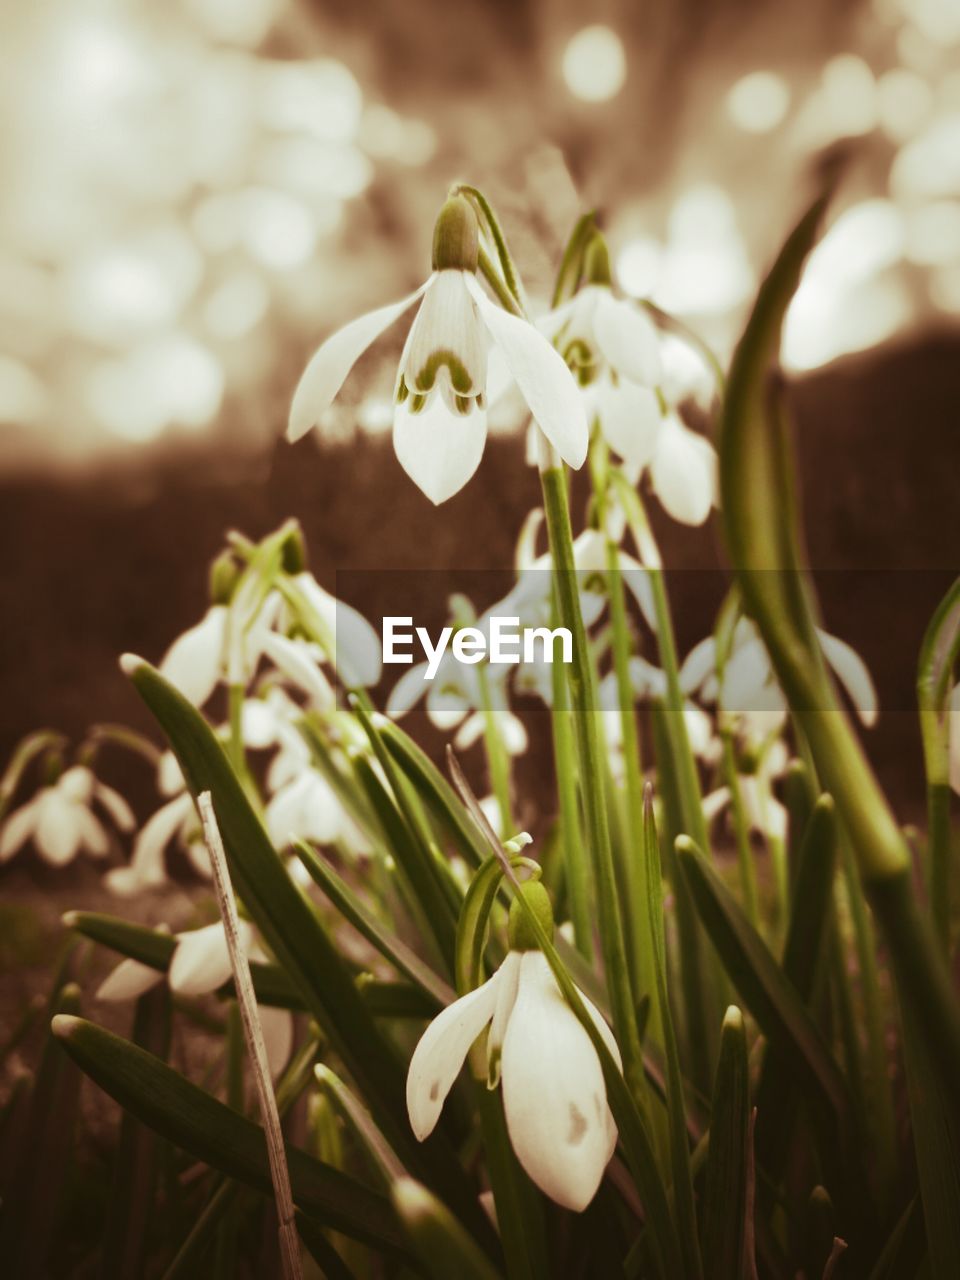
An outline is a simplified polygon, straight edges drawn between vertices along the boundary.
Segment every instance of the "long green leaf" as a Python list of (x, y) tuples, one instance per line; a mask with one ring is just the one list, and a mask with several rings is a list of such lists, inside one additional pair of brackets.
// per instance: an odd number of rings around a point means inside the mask
[[(271, 1196), (272, 1190), (265, 1139), (262, 1128), (222, 1104), (147, 1051), (82, 1018), (61, 1015), (54, 1019), (53, 1030), (66, 1050), (83, 1071), (122, 1106), (160, 1134), (204, 1162)], [(387, 1199), (343, 1173), (288, 1145), (287, 1155), (294, 1200), (298, 1207), (310, 1216), (386, 1252), (403, 1257), (408, 1253)]]
[(193, 796), (210, 791), (235, 887), (262, 936), (330, 1042), (342, 1058), (379, 1125), (408, 1167), (444, 1194), (484, 1240), (493, 1237), (475, 1199), (474, 1192), (447, 1140), (438, 1131), (420, 1146), (413, 1141), (407, 1121), (403, 1072), (391, 1043), (382, 1034), (360, 996), (350, 974), (313, 908), (295, 885), (269, 839), (221, 745), (201, 714), (160, 673), (138, 658), (125, 658), (125, 671), (167, 735)]
[(426, 1272), (437, 1280), (496, 1280), (501, 1276), (453, 1216), (424, 1186), (406, 1177), (395, 1183), (392, 1192), (393, 1203), (406, 1228), (408, 1236)]
[(731, 1006), (724, 1017), (713, 1096), (702, 1215), (702, 1254), (708, 1262), (710, 1280), (740, 1280), (744, 1273), (746, 1230), (748, 1163), (747, 1149), (750, 1109), (746, 1034), (742, 1014), (736, 1006)]
[(831, 1189), (837, 1199), (854, 1200), (863, 1187), (853, 1146), (852, 1111), (847, 1085), (820, 1032), (796, 990), (747, 919), (742, 908), (691, 840), (681, 836), (676, 843), (676, 854), (686, 876), (701, 919), (733, 983), (773, 1047), (792, 1058), (798, 1084), (811, 1104), (820, 1132), (821, 1158), (832, 1166)]
[(294, 846), (298, 856), (311, 877), (346, 919), (386, 958), (402, 973), (432, 998), (438, 1011), (456, 997), (452, 988), (446, 983), (404, 943), (390, 932), (326, 860), (304, 841), (296, 841)]

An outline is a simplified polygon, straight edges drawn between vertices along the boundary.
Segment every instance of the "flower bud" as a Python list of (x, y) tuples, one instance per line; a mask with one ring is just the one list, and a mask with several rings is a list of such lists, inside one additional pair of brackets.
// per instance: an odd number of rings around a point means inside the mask
[(231, 551), (225, 551), (211, 562), (209, 573), (209, 595), (211, 604), (218, 605), (229, 604), (241, 572), (240, 567)]
[(433, 243), (432, 266), (438, 271), (450, 269), (475, 273), (478, 262), (479, 232), (477, 218), (472, 206), (464, 196), (458, 195), (448, 199), (442, 208), (435, 224)]
[(609, 253), (605, 238), (597, 231), (590, 240), (584, 255), (584, 281), (586, 285), (610, 286), (612, 281)]
[[(540, 949), (540, 944), (519, 900), (515, 899), (510, 908), (508, 920), (508, 943), (512, 951), (535, 951)], [(539, 881), (529, 880), (522, 883), (519, 889), (527, 904), (533, 911), (548, 937), (552, 940), (554, 931), (554, 919), (549, 895), (546, 889)]]
[(308, 566), (308, 557), (306, 544), (302, 529), (298, 522), (292, 522), (289, 532), (282, 546), (282, 568), (285, 573), (294, 576), (305, 571)]

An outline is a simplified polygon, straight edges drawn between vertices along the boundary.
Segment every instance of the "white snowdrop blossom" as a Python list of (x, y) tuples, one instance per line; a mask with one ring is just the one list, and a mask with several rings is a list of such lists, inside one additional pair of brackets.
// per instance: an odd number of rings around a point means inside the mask
[(420, 304), (402, 352), (396, 382), (393, 440), (396, 457), (411, 479), (435, 505), (448, 500), (466, 484), (479, 466), (487, 435), (487, 359), (491, 342), (499, 349), (530, 410), (545, 436), (569, 465), (578, 469), (586, 459), (588, 426), (572, 375), (562, 359), (534, 326), (491, 302), (476, 280), (478, 237), (476, 217), (466, 198), (457, 195), (446, 203), (437, 222), (434, 243), (434, 270), (425, 283), (407, 298), (354, 320), (325, 341), (311, 359), (296, 390), (291, 407), (287, 437), (294, 442), (313, 428), (334, 400), (354, 364), (373, 342), (418, 300)]
[(65, 770), (53, 784), (41, 788), (33, 798), (12, 813), (0, 829), (0, 863), (10, 860), (30, 839), (42, 858), (52, 866), (68, 865), (82, 851), (100, 859), (108, 854), (110, 846), (109, 832), (93, 808), (95, 803), (100, 805), (118, 830), (128, 833), (135, 825), (135, 818), (126, 800), (112, 788), (99, 781), (89, 767), (76, 765)]
[[(601, 1063), (591, 1039), (564, 998), (542, 951), (526, 948), (515, 905), (511, 910), (511, 949), (500, 967), (486, 983), (455, 1001), (431, 1022), (415, 1049), (409, 1067), (406, 1090), (408, 1113), (414, 1134), (421, 1142), (433, 1131), (445, 1101), (475, 1040), (489, 1027), (486, 1043), (488, 1088), (501, 1087), (508, 1134), (517, 1159), (533, 1182), (550, 1198), (573, 1211), (583, 1211), (595, 1195), (617, 1142), (617, 1129), (608, 1104)], [(623, 1068), (617, 1043), (601, 1014), (581, 992), (581, 997), (614, 1060)], [(541, 915), (533, 897), (538, 890), (550, 913), (545, 889), (528, 881), (523, 890)]]
[[(730, 652), (724, 667), (722, 683), (718, 678), (716, 667), (716, 640), (709, 636), (691, 650), (681, 667), (680, 684), (687, 694), (697, 693), (705, 703), (719, 703), (721, 711), (735, 718), (738, 732), (748, 747), (759, 749), (779, 733), (786, 721), (788, 708), (785, 697), (778, 683), (766, 648), (755, 626), (749, 619), (740, 618), (735, 629)], [(879, 712), (877, 693), (866, 663), (848, 643), (817, 628), (817, 634), (825, 658), (849, 697), (862, 723), (869, 729), (876, 724)]]
[[(124, 1002), (137, 998), (166, 980), (174, 994), (194, 997), (213, 993), (232, 978), (232, 967), (223, 923), (219, 922), (179, 934), (167, 972), (130, 958), (124, 959), (106, 978), (96, 993), (96, 998), (109, 1002)], [(289, 1057), (293, 1041), (293, 1020), (289, 1010), (267, 1006), (258, 1006), (271, 1073), (275, 1077), (280, 1073)], [(266, 960), (248, 922), (241, 919), (239, 924), (241, 947), (249, 959)]]
[(166, 802), (150, 816), (138, 832), (134, 841), (130, 862), (125, 866), (113, 868), (104, 875), (104, 883), (110, 891), (120, 896), (129, 896), (166, 883), (165, 852), (174, 840), (187, 855), (198, 873), (209, 878), (211, 874), (208, 855), (202, 841), (199, 819), (178, 763), (172, 751), (162, 752), (157, 768), (157, 785), (159, 793), (167, 798)]

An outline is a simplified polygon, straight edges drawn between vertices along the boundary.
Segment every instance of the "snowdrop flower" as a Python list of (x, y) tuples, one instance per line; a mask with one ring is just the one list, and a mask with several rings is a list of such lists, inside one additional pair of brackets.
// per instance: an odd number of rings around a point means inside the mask
[(66, 769), (54, 783), (41, 789), (32, 799), (12, 813), (0, 831), (0, 863), (7, 861), (30, 839), (43, 859), (53, 866), (65, 866), (83, 851), (97, 857), (106, 857), (110, 846), (107, 830), (93, 809), (94, 802), (102, 806), (116, 827), (124, 833), (135, 827), (135, 818), (125, 799), (113, 789), (99, 781), (87, 766), (78, 765)]
[[(766, 838), (783, 841), (786, 837), (788, 828), (788, 813), (786, 807), (772, 794), (771, 783), (785, 772), (790, 759), (786, 744), (779, 739), (772, 743), (760, 758), (753, 773), (737, 773), (739, 791), (750, 829)], [(731, 802), (731, 794), (728, 786), (722, 786), (703, 798), (704, 817), (710, 822), (722, 813)]]
[(167, 847), (175, 840), (186, 853), (197, 871), (208, 878), (211, 874), (208, 855), (202, 841), (200, 823), (177, 760), (172, 751), (162, 752), (157, 771), (157, 784), (160, 794), (169, 798), (144, 824), (135, 838), (129, 865), (111, 869), (104, 877), (104, 882), (110, 891), (120, 896), (129, 896), (166, 883), (165, 854)]
[(293, 442), (308, 432), (334, 400), (354, 364), (368, 347), (414, 303), (421, 302), (402, 352), (396, 383), (393, 443), (400, 465), (431, 501), (441, 504), (460, 490), (478, 469), (487, 433), (487, 358), (491, 340), (499, 349), (530, 410), (546, 437), (568, 464), (578, 469), (586, 458), (588, 427), (572, 376), (557, 352), (532, 325), (489, 301), (477, 281), (478, 224), (468, 199), (456, 194), (444, 204), (436, 225), (433, 250), (433, 273), (411, 296), (358, 318), (327, 339), (311, 359), (296, 390), (291, 407), (287, 436)]
[[(137, 998), (166, 980), (174, 994), (194, 997), (214, 992), (232, 978), (232, 968), (223, 923), (219, 922), (177, 935), (177, 944), (166, 973), (131, 958), (124, 959), (106, 978), (96, 993), (98, 999), (110, 1002), (124, 1002)], [(277, 1076), (289, 1058), (293, 1037), (293, 1018), (288, 1010), (260, 1005), (259, 1012), (272, 1075)], [(252, 927), (247, 921), (239, 920), (241, 946), (249, 958), (263, 960), (265, 956), (255, 939)], [(64, 921), (69, 924), (69, 912)]]
[[(623, 756), (622, 719), (616, 673), (610, 672), (599, 682), (598, 697), (616, 778), (622, 779), (624, 764)], [(712, 765), (720, 758), (721, 744), (715, 732), (711, 716), (688, 697), (683, 704), (683, 714), (691, 749), (695, 757), (706, 765)], [(629, 659), (628, 672), (632, 689), (639, 702), (662, 701), (667, 697), (667, 679), (663, 671), (637, 654)]]
[[(785, 697), (777, 682), (767, 650), (754, 624), (748, 618), (740, 618), (735, 629), (730, 654), (724, 667), (722, 685), (716, 673), (716, 643), (714, 637), (708, 637), (690, 651), (680, 670), (680, 686), (688, 693), (698, 692), (703, 702), (719, 702), (721, 710), (736, 718), (741, 736), (750, 744), (761, 745), (777, 734), (786, 722), (788, 708)], [(862, 723), (869, 729), (876, 724), (879, 712), (877, 693), (866, 664), (850, 645), (818, 628), (817, 634), (825, 658), (848, 695)]]
[(248, 684), (263, 653), (263, 640), (277, 618), (282, 602), (278, 592), (271, 592), (250, 617), (245, 615), (242, 601), (212, 605), (201, 620), (178, 637), (168, 649), (159, 665), (159, 672), (198, 708), (204, 705), (221, 682)]
[(711, 443), (685, 425), (675, 411), (667, 409), (657, 389), (663, 378), (659, 333), (646, 313), (634, 302), (617, 298), (612, 294), (609, 261), (605, 243), (598, 233), (591, 242), (585, 260), (586, 285), (568, 302), (547, 315), (539, 325), (559, 349), (582, 387), (589, 418), (598, 422), (606, 442), (622, 459), (634, 482), (648, 469), (653, 490), (670, 516), (683, 524), (700, 525), (707, 519), (717, 496), (717, 459)]
[(303, 595), (324, 633), (323, 637), (325, 653), (347, 687), (372, 687), (379, 683), (382, 672), (382, 652), (380, 638), (373, 626), (353, 607), (339, 600), (320, 586), (310, 572), (304, 571), (294, 576), (293, 583)]
[[(474, 1042), (489, 1027), (486, 1042), (488, 1087), (501, 1086), (509, 1139), (523, 1169), (545, 1194), (567, 1208), (581, 1212), (593, 1199), (617, 1143), (617, 1129), (608, 1104), (600, 1060), (590, 1038), (564, 998), (517, 902), (510, 911), (510, 951), (497, 972), (483, 985), (449, 1005), (427, 1028), (411, 1058), (407, 1082), (407, 1108), (414, 1135), (422, 1142), (434, 1129), (445, 1101)], [(541, 884), (528, 880), (521, 889), (549, 933), (554, 925), (548, 895)], [(585, 996), (580, 995), (617, 1064), (622, 1066), (618, 1045), (604, 1019)]]
[[(395, 720), (407, 715), (421, 699), (425, 700), (426, 713), (431, 723), (442, 732), (455, 730), (454, 747), (462, 752), (476, 743), (485, 734), (486, 722), (478, 674), (475, 667), (461, 664), (449, 649), (440, 660), (432, 680), (426, 680), (428, 662), (415, 664), (401, 676), (389, 694), (385, 714)], [(488, 662), (486, 668), (488, 696), (504, 748), (512, 756), (523, 754), (527, 750), (528, 740), (525, 724), (508, 708), (505, 684), (506, 676), (512, 668)], [(483, 631), (484, 618), (474, 624)]]

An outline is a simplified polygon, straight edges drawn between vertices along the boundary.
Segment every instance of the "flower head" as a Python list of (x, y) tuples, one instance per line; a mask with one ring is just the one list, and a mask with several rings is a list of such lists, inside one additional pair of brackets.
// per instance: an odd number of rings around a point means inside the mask
[(573, 378), (557, 352), (531, 324), (491, 303), (477, 282), (478, 229), (473, 207), (459, 194), (447, 201), (439, 216), (434, 238), (433, 273), (419, 289), (403, 300), (358, 318), (328, 338), (310, 360), (292, 400), (287, 436), (293, 442), (312, 429), (335, 398), (354, 364), (373, 342), (417, 301), (421, 302), (403, 349), (396, 381), (393, 439), (396, 456), (407, 473), (432, 502), (439, 504), (457, 493), (474, 474), (482, 457), (487, 431), (487, 358), (491, 343), (497, 345), (535, 420), (562, 457), (574, 468), (583, 465), (589, 432)]
[(110, 846), (108, 831), (93, 807), (96, 801), (120, 831), (127, 832), (135, 826), (135, 818), (126, 801), (118, 792), (99, 781), (89, 767), (77, 765), (64, 771), (54, 783), (41, 789), (32, 799), (11, 814), (0, 832), (0, 862), (8, 861), (30, 838), (43, 859), (54, 866), (68, 865), (81, 851), (96, 857), (106, 857)]
[[(609, 1108), (600, 1060), (590, 1037), (562, 995), (546, 959), (526, 927), (526, 919), (516, 902), (511, 910), (511, 949), (501, 966), (488, 981), (451, 1004), (430, 1024), (414, 1051), (407, 1078), (407, 1107), (416, 1139), (423, 1141), (435, 1127), (445, 1100), (474, 1042), (488, 1026), (486, 1045), (488, 1087), (501, 1087), (508, 1135), (519, 1162), (536, 1185), (559, 1204), (579, 1212), (587, 1207), (595, 1194), (617, 1142), (617, 1129)], [(553, 925), (547, 893), (539, 883), (527, 882), (521, 890), (544, 922)], [(581, 992), (581, 997), (614, 1059), (621, 1065), (619, 1049), (603, 1017)]]

